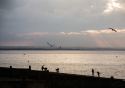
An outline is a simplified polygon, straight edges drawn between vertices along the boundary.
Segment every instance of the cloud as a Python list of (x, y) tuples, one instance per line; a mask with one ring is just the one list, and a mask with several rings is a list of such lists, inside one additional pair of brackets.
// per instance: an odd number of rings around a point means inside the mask
[[(57, 35), (55, 34), (60, 35), (81, 35), (85, 34), (83, 35), (88, 34), (111, 34), (115, 33), (115, 32), (109, 29), (104, 29), (106, 30), (88, 30), (76, 32), (66, 32), (52, 33), (46, 33), (49, 35), (50, 34), (52, 34)], [(118, 33), (125, 33), (125, 29), (116, 29)], [(28, 34), (30, 34), (29, 32)], [(34, 34), (34, 33), (33, 32), (33, 34)]]
[[(114, 22), (109, 23), (111, 18), (114, 18), (112, 14), (112, 16), (106, 17), (105, 16), (102, 12), (106, 9), (105, 7), (108, 2), (108, 0), (99, 0), (101, 1), (95, 0), (77, 0), (72, 0), (72, 2), (68, 0), (59, 0), (61, 1), (53, 0), (54, 1), (48, 0), (38, 0), (34, 1), (30, 0), (24, 1), (26, 0), (16, 1), (18, 0), (13, 0), (9, 6), (7, 3), (6, 8), (13, 8), (8, 11), (2, 12), (3, 19), (5, 23), (4, 25), (9, 28), (13, 28), (10, 30), (16, 30), (18, 27), (18, 30), (23, 30), (27, 28), (27, 32), (30, 31), (35, 30), (39, 31), (44, 30), (53, 32), (54, 31), (62, 31), (64, 30), (73, 31), (77, 30), (82, 31), (82, 29), (86, 29), (84, 30), (91, 29), (100, 29), (105, 28), (105, 26), (114, 24)], [(116, 14), (114, 15), (115, 17), (116, 15)], [(104, 20), (103, 21), (103, 22), (100, 21)], [(11, 6), (13, 7), (10, 7)], [(121, 21), (122, 23), (122, 20)]]
[(39, 36), (48, 35), (50, 33), (46, 32), (34, 32), (30, 33), (22, 34), (18, 34), (16, 35), (20, 37), (23, 36)]
[[(80, 35), (85, 34), (111, 34), (116, 32), (113, 32), (113, 31), (109, 29), (104, 29), (106, 30), (88, 30), (77, 32), (69, 32), (65, 33), (67, 32), (61, 32), (57, 34), (67, 35), (65, 34), (70, 35), (78, 35), (82, 34)], [(116, 29), (118, 33), (125, 33), (125, 29)]]
[[(0, 0), (0, 39), (2, 46), (4, 43), (2, 42), (11, 42), (17, 44), (16, 42), (25, 42), (21, 45), (27, 44), (25, 41), (33, 42), (31, 43), (34, 44), (39, 45), (43, 44), (44, 46), (44, 42), (49, 41), (67, 45), (73, 44), (76, 45), (84, 44), (81, 40), (85, 41), (87, 46), (89, 43), (91, 47), (93, 43), (93, 47), (98, 45), (103, 46), (108, 46), (110, 45), (109, 41), (113, 40), (117, 39), (121, 39), (119, 40), (123, 42), (125, 30), (125, 0), (71, 0), (73, 1), (67, 0), (15, 0)], [(112, 27), (116, 29), (118, 32), (116, 33), (108, 29), (108, 27)], [(114, 41), (112, 41), (112, 42), (116, 44)], [(81, 42), (80, 44), (77, 42)], [(108, 11), (110, 12), (105, 12)]]
[(117, 0), (109, 0), (109, 3), (108, 1), (106, 10), (103, 11), (107, 13), (112, 11), (115, 10), (122, 8), (120, 4), (117, 2), (115, 1)]
[(56, 34), (62, 35), (65, 35), (67, 33), (63, 32), (60, 32)]
[(68, 33), (69, 35), (73, 34), (74, 35), (80, 34), (82, 33), (76, 32), (70, 32)]
[[(113, 30), (107, 29), (105, 30), (90, 30), (82, 31), (80, 32), (84, 33), (97, 34), (101, 34), (105, 33), (106, 34), (111, 34), (116, 32), (111, 31)], [(117, 32), (121, 33), (125, 33), (125, 29), (117, 29), (116, 28)]]

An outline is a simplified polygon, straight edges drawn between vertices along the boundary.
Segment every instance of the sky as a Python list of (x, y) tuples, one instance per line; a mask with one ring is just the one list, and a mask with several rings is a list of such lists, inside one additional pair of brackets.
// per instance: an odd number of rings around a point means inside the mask
[[(125, 0), (0, 0), (0, 46), (50, 46), (46, 43), (48, 42), (51, 44), (55, 44), (57, 48), (59, 46), (65, 47), (69, 46), (86, 47), (125, 47)], [(118, 31), (116, 32), (108, 28), (113, 28)]]

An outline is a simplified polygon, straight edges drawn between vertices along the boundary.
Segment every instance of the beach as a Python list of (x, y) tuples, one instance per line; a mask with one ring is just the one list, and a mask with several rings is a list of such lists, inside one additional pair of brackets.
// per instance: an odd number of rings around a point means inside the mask
[[(1, 74), (0, 80), (1, 88), (10, 88), (16, 86), (16, 88), (34, 88), (32, 87), (41, 88), (72, 88), (74, 85), (74, 88), (86, 88), (101, 87), (105, 88), (109, 87), (116, 88), (124, 88), (125, 86), (125, 80), (121, 79), (116, 79), (112, 77), (111, 78), (99, 77), (90, 76), (84, 75), (71, 74), (55, 72), (41, 71), (33, 70), (32, 71), (30, 65), (28, 69), (18, 68), (12, 68), (12, 66), (9, 67), (11, 68), (1, 67), (0, 68), (0, 76)], [(4, 87), (4, 85), (8, 85), (8, 87)]]

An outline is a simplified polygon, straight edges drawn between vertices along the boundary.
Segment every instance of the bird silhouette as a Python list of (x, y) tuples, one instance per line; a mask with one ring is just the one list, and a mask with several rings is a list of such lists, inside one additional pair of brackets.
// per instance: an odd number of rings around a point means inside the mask
[(108, 29), (112, 29), (110, 30), (117, 32), (115, 29), (111, 28)]
[(49, 44), (51, 48), (52, 47), (56, 45), (51, 45), (51, 44), (47, 42), (48, 46)]

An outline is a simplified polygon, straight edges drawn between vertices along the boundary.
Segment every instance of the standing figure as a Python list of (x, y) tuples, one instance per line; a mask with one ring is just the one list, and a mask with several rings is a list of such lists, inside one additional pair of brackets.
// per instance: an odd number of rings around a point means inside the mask
[(92, 76), (94, 76), (94, 69), (92, 69)]
[(98, 77), (100, 77), (100, 72), (97, 71)]
[(44, 70), (44, 65), (41, 67), (42, 71)]

